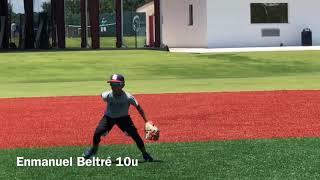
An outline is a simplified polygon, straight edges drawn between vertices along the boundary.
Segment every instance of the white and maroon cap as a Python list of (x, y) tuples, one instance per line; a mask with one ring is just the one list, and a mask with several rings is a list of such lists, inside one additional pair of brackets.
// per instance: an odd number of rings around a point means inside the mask
[(124, 84), (125, 81), (124, 76), (120, 74), (113, 74), (110, 79), (111, 80), (106, 81), (109, 83), (122, 83), (123, 82)]

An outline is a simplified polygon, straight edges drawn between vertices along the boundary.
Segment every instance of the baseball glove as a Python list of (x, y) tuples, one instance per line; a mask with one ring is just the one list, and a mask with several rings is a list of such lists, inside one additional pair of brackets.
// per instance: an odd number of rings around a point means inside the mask
[(149, 140), (156, 141), (159, 139), (160, 131), (152, 122), (147, 122), (145, 125), (145, 139)]

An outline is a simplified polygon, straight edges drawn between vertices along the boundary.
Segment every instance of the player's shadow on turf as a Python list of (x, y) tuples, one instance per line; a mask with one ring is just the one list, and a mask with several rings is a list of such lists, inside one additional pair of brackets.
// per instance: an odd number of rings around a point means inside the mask
[(139, 159), (138, 163), (162, 163), (165, 161), (159, 160), (153, 160), (152, 162), (148, 162), (143, 160), (140, 161)]
[[(152, 162), (148, 162), (143, 160), (138, 160), (139, 165), (141, 163), (162, 163), (165, 161), (161, 160), (153, 160)], [(119, 161), (113, 160), (112, 159), (112, 164), (116, 164), (120, 162)], [(124, 160), (123, 161), (122, 159), (121, 164), (124, 164)]]

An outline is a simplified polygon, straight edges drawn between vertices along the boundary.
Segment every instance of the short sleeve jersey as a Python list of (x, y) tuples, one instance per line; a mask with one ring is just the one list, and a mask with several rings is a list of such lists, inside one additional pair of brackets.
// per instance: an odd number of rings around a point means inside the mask
[(105, 115), (111, 118), (117, 118), (127, 116), (129, 112), (129, 108), (131, 104), (132, 105), (136, 107), (139, 105), (137, 101), (134, 97), (133, 95), (124, 91), (123, 92), (121, 96), (114, 96), (112, 91), (106, 91), (108, 92), (103, 92), (101, 95), (102, 99), (103, 99), (107, 102), (107, 106), (105, 111)]

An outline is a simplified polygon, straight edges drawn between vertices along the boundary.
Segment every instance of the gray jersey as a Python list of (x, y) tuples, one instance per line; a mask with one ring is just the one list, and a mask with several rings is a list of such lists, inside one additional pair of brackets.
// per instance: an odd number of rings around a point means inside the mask
[(105, 113), (105, 115), (110, 117), (113, 118), (117, 118), (125, 116), (129, 115), (128, 114), (130, 105), (132, 105), (136, 107), (138, 106), (138, 103), (136, 99), (130, 94), (124, 91), (124, 93), (120, 96), (114, 96), (112, 91), (106, 91), (108, 92), (103, 92), (101, 95), (103, 99), (107, 102), (107, 107)]

